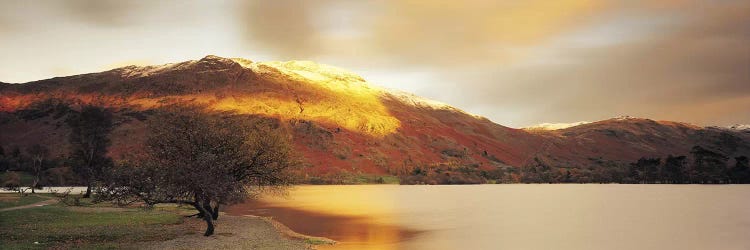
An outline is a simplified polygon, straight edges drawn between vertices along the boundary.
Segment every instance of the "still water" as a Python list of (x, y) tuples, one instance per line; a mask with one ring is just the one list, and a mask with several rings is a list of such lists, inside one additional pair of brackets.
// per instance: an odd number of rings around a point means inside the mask
[(335, 239), (339, 244), (322, 249), (750, 249), (750, 185), (631, 185), (520, 184), (512, 185), (422, 186), (375, 185), (337, 186), (296, 186), (284, 196), (267, 196), (255, 201), (229, 207), (227, 213), (271, 216), (298, 233)]

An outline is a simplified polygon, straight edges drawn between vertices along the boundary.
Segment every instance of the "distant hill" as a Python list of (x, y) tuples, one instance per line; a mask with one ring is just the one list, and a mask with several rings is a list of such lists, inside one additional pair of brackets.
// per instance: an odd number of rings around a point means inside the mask
[(354, 175), (396, 175), (413, 174), (415, 169), (470, 168), (484, 172), (543, 163), (550, 166), (569, 168), (596, 167), (604, 161), (626, 164), (645, 156), (688, 155), (692, 146), (700, 145), (730, 157), (750, 154), (750, 131), (734, 129), (705, 128), (683, 123), (633, 118), (613, 119), (567, 127), (525, 130), (506, 127), (447, 105), (402, 92), (382, 88), (370, 84), (360, 76), (335, 67), (304, 61), (276, 62), (253, 62), (249, 60), (208, 56), (199, 60), (155, 66), (129, 66), (103, 72), (55, 78), (21, 84), (0, 84), (0, 144), (6, 149), (42, 143), (51, 147), (56, 155), (66, 155), (68, 128), (64, 121), (68, 114), (85, 103), (111, 108), (115, 115), (116, 127), (112, 134), (111, 156), (117, 159), (128, 153), (140, 150), (146, 132), (144, 124), (153, 114), (152, 110), (167, 104), (200, 103), (218, 111), (227, 111), (274, 120), (289, 131), (295, 147), (303, 157), (308, 177), (331, 179)]
[(685, 123), (666, 121), (656, 121), (647, 119), (628, 117), (621, 117), (585, 124), (557, 130), (549, 130), (535, 133), (547, 137), (546, 149), (538, 155), (553, 164), (568, 165), (590, 165), (591, 161), (597, 162), (602, 159), (631, 162), (640, 157), (664, 157), (670, 154), (675, 155), (687, 155), (693, 146), (702, 146), (716, 151), (728, 156), (750, 155), (750, 133), (713, 127), (701, 127)]

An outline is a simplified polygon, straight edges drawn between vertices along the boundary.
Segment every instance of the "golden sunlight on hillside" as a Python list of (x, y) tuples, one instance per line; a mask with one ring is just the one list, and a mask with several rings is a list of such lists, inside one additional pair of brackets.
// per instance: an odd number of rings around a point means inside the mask
[[(267, 80), (283, 85), (287, 91), (292, 92), (296, 99), (292, 105), (299, 107), (298, 118), (332, 123), (350, 130), (357, 131), (376, 136), (380, 136), (392, 133), (399, 127), (400, 121), (391, 115), (380, 99), (384, 90), (370, 85), (363, 79), (357, 75), (339, 68), (307, 61), (291, 61), (289, 62), (269, 62), (256, 64), (251, 66), (252, 70)], [(289, 82), (290, 78), (294, 82)], [(286, 79), (281, 81), (277, 79)]]
[(167, 103), (190, 102), (204, 104), (218, 111), (230, 111), (246, 114), (256, 114), (279, 118), (285, 120), (310, 120), (333, 127), (337, 127), (376, 137), (380, 137), (395, 132), (400, 125), (400, 121), (391, 115), (381, 100), (384, 90), (370, 85), (358, 75), (330, 66), (301, 61), (253, 63), (245, 60), (241, 65), (252, 70), (263, 82), (269, 83), (268, 89), (257, 91), (238, 93), (227, 93), (223, 95), (207, 95), (203, 94), (177, 95), (154, 98), (136, 98), (129, 103), (140, 105), (144, 108), (156, 107)]
[(389, 115), (386, 108), (380, 103), (374, 104), (367, 104), (362, 100), (318, 100), (305, 103), (302, 109), (295, 100), (286, 99), (282, 97), (274, 97), (272, 93), (267, 95), (257, 95), (242, 97), (234, 97), (219, 99), (212, 107), (217, 110), (230, 111), (247, 114), (258, 114), (276, 117), (286, 120), (297, 119), (314, 121), (331, 126), (337, 126), (349, 130), (377, 137), (386, 135), (395, 132), (400, 123), (395, 117)]

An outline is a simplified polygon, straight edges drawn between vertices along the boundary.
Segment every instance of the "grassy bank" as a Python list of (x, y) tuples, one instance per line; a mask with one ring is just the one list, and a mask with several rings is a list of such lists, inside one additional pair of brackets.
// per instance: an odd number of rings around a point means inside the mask
[(51, 198), (45, 195), (28, 195), (22, 197), (16, 194), (0, 194), (0, 209), (19, 206), (27, 205), (40, 202)]
[[(307, 249), (309, 245), (314, 245), (319, 242), (306, 242), (307, 238), (286, 237), (270, 223), (260, 218), (222, 215), (217, 222), (217, 234), (210, 237), (204, 237), (205, 223), (200, 219), (182, 217), (193, 212), (191, 208), (166, 205), (146, 210), (139, 208), (123, 208), (104, 203), (93, 204), (87, 199), (80, 199), (79, 206), (69, 206), (61, 203), (40, 207), (36, 207), (7, 211), (0, 211), (0, 249), (162, 249), (166, 248), (189, 249)], [(7, 207), (19, 206), (54, 198), (50, 195), (32, 195), (21, 197), (17, 194), (0, 194), (0, 205)]]
[[(60, 204), (47, 206), (0, 212), (0, 249), (34, 249), (67, 248), (99, 249), (108, 248), (127, 248), (136, 242), (169, 240), (187, 232), (179, 226), (183, 221), (182, 216), (175, 212), (157, 209), (151, 210), (144, 210), (135, 208), (95, 207), (70, 207)], [(26, 203), (38, 199), (45, 200), (42, 196), (28, 196), (20, 199)], [(7, 205), (10, 203), (1, 203)]]
[(301, 182), (305, 184), (320, 185), (349, 185), (372, 184), (399, 184), (400, 181), (398, 177), (389, 175), (375, 175), (363, 174), (341, 173), (336, 173), (320, 176), (312, 176), (306, 178)]

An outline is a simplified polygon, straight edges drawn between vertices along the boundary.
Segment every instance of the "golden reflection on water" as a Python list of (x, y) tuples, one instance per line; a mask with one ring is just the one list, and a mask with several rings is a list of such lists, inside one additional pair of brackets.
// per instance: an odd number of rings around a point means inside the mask
[[(399, 187), (395, 185), (383, 185), (383, 188), (372, 188), (372, 186), (362, 185), (321, 186), (304, 186), (296, 188), (292, 188), (286, 196), (267, 196), (261, 197), (261, 201), (277, 206), (288, 207), (294, 207), (310, 211), (323, 212), (343, 216), (364, 216), (371, 217), (376, 215), (389, 214), (393, 212), (396, 207), (394, 194), (390, 187)], [(371, 218), (376, 220), (379, 218)]]
[(313, 236), (321, 236), (333, 239), (340, 243), (333, 246), (320, 246), (319, 249), (396, 249), (396, 243), (409, 239), (420, 233), (416, 230), (405, 228), (397, 225), (392, 216), (386, 216), (393, 213), (396, 208), (392, 190), (386, 185), (380, 185), (384, 188), (375, 188), (362, 186), (305, 186), (291, 189), (287, 196), (264, 196), (255, 201), (251, 201), (228, 208), (227, 213), (236, 215), (249, 214), (272, 217), (296, 232)]

